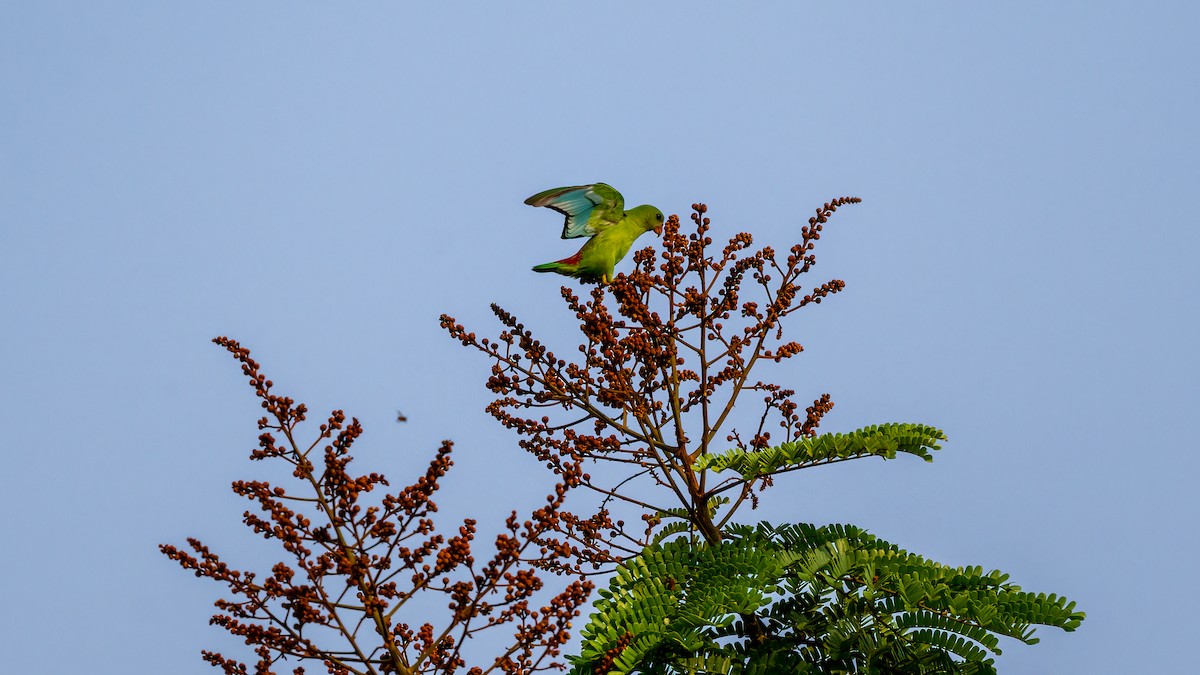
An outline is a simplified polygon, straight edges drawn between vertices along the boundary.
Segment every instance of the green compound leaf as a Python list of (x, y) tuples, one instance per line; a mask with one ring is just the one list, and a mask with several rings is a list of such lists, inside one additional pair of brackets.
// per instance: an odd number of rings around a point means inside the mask
[(729, 626), (742, 614), (749, 614), (767, 605), (782, 567), (774, 552), (746, 540), (723, 543), (716, 546), (694, 545), (684, 538), (652, 546), (622, 564), (607, 589), (601, 592), (587, 626), (582, 630), (583, 646), (580, 655), (572, 658), (574, 675), (613, 674), (629, 673), (650, 661), (685, 659), (718, 650), (710, 634), (713, 629)]
[(900, 453), (913, 455), (932, 462), (931, 451), (940, 449), (939, 442), (947, 440), (940, 429), (925, 425), (901, 423), (889, 423), (867, 427), (848, 433), (831, 433), (784, 443), (778, 446), (752, 451), (735, 449), (699, 458), (695, 468), (717, 471), (730, 470), (736, 471), (748, 480), (776, 473), (847, 460), (867, 457), (894, 458)]

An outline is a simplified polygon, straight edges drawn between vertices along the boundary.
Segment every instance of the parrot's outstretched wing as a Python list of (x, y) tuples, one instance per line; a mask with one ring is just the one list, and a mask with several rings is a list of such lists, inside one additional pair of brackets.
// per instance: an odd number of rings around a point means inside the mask
[(564, 214), (566, 218), (562, 235), (563, 239), (591, 236), (611, 225), (620, 222), (624, 216), (622, 194), (603, 182), (590, 185), (555, 188), (539, 193), (525, 200), (526, 204), (538, 207), (547, 207)]

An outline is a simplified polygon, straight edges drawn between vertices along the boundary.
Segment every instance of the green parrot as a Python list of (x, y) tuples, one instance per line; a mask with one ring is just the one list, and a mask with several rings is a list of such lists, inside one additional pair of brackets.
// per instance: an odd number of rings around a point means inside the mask
[(575, 255), (559, 261), (537, 265), (532, 268), (534, 272), (552, 272), (581, 279), (586, 282), (608, 283), (614, 277), (614, 265), (624, 257), (638, 237), (651, 230), (660, 235), (665, 217), (658, 208), (648, 205), (638, 206), (626, 211), (622, 194), (603, 182), (589, 185), (554, 188), (537, 194), (525, 200), (525, 204), (537, 207), (547, 207), (564, 214), (566, 218), (562, 238), (591, 237)]

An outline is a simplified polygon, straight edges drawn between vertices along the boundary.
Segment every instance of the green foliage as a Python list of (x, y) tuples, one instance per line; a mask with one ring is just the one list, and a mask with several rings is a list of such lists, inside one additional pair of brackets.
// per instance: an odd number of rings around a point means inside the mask
[(993, 672), (989, 653), (1000, 654), (998, 635), (1008, 636), (1029, 644), (1036, 643), (1031, 626), (1041, 624), (1073, 631), (1085, 617), (1072, 602), (1057, 596), (1024, 592), (999, 571), (985, 572), (981, 567), (950, 567), (908, 552), (852, 526), (789, 525), (777, 528), (761, 525), (752, 531), (741, 529), (743, 536), (771, 541), (790, 557), (782, 582), (785, 598), (772, 606), (766, 616), (781, 629), (775, 635), (785, 643), (820, 636), (799, 650), (806, 661), (824, 664), (824, 673), (865, 668), (875, 671), (921, 672), (907, 669), (906, 662), (936, 668), (931, 672)]
[(772, 595), (779, 592), (776, 582), (782, 569), (782, 560), (775, 549), (758, 547), (751, 540), (735, 540), (707, 546), (686, 537), (646, 548), (641, 555), (626, 560), (618, 569), (607, 590), (601, 590), (588, 625), (582, 630), (583, 646), (579, 656), (572, 658), (574, 675), (633, 672), (639, 666), (648, 673), (647, 664), (685, 660), (696, 654), (717, 653), (722, 649), (713, 639), (716, 632), (733, 624), (739, 615), (752, 613), (768, 604)]
[(941, 449), (937, 442), (946, 440), (944, 433), (937, 428), (918, 424), (890, 423), (871, 426), (848, 433), (831, 433), (784, 443), (778, 446), (755, 450), (733, 449), (720, 454), (706, 455), (697, 461), (696, 468), (717, 471), (730, 469), (739, 473), (747, 480), (776, 473), (847, 460), (868, 457), (894, 458), (900, 453), (910, 454), (932, 462), (931, 450)]
[(1034, 644), (1033, 625), (1047, 625), (1073, 631), (1085, 616), (1063, 597), (1021, 591), (1005, 574), (976, 567), (950, 567), (907, 552), (855, 526), (764, 525), (730, 527), (727, 540), (713, 547), (682, 539), (648, 548), (644, 554), (626, 562), (594, 608), (573, 673), (716, 673), (743, 675), (778, 673), (995, 673), (990, 654), (1000, 654), (999, 635)]

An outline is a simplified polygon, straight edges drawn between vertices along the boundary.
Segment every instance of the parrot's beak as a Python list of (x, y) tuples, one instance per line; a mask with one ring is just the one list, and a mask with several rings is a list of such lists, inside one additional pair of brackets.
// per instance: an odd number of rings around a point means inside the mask
[(661, 236), (663, 228), (661, 224), (660, 224), (653, 227), (653, 231), (654, 231), (656, 235), (660, 235)]

